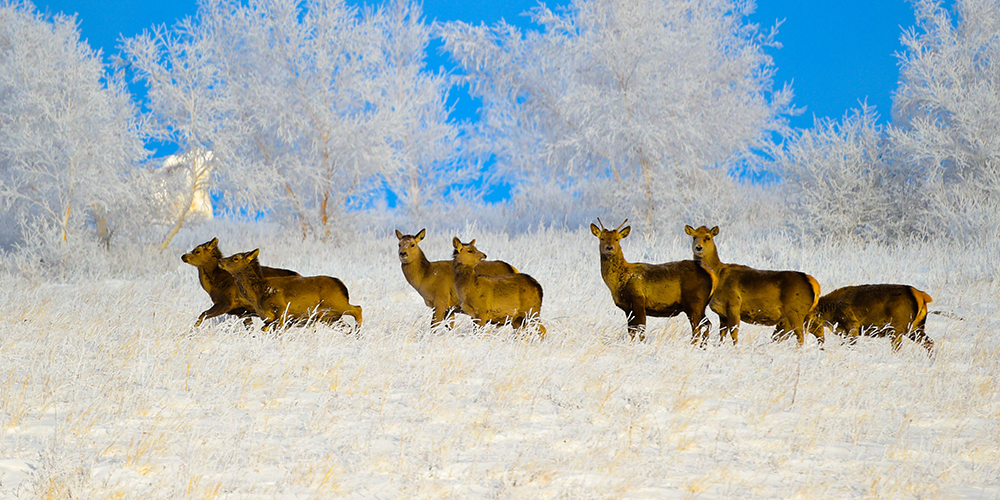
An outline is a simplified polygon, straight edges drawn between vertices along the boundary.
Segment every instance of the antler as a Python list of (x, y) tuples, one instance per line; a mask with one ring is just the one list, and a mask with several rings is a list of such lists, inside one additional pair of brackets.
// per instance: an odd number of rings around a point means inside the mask
[(628, 221), (627, 217), (615, 230), (615, 231), (619, 231)]
[(606, 229), (601, 221), (599, 217), (598, 216), (597, 220), (602, 230), (606, 230)]

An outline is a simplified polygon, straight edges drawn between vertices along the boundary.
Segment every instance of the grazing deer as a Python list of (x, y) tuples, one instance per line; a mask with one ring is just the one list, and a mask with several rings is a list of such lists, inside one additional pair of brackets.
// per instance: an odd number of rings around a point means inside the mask
[[(452, 326), (454, 313), (465, 313), (460, 307), (456, 289), (452, 261), (429, 261), (417, 244), (425, 238), (425, 229), (421, 229), (416, 235), (404, 235), (397, 229), (398, 253), (403, 274), (409, 284), (420, 294), (427, 306), (433, 308), (432, 326), (436, 326), (447, 320), (446, 326)], [(481, 275), (498, 275), (515, 274), (519, 271), (504, 261), (482, 261), (476, 267), (476, 272)]]
[(926, 305), (933, 300), (928, 294), (911, 286), (890, 284), (871, 284), (866, 285), (842, 287), (821, 297), (816, 307), (811, 314), (812, 328), (828, 327), (837, 334), (848, 337), (849, 344), (855, 344), (859, 335), (874, 336), (891, 335), (893, 351), (899, 350), (904, 334), (927, 350), (932, 355), (934, 343), (925, 333), (924, 329), (928, 310)]
[(355, 317), (355, 329), (361, 328), (362, 320), (362, 308), (349, 304), (348, 289), (339, 279), (327, 276), (291, 276), (263, 278), (258, 260), (259, 248), (250, 252), (238, 253), (220, 260), (219, 266), (233, 275), (240, 294), (264, 321), (264, 330), (269, 329), (271, 325), (277, 322), (281, 326), (291, 323), (303, 323), (314, 319), (332, 324), (340, 320), (344, 314)]
[[(485, 323), (503, 324), (509, 321), (515, 329), (519, 329), (532, 318), (540, 314), (543, 295), (542, 287), (533, 277), (523, 273), (493, 276), (479, 274), (476, 267), (486, 259), (486, 255), (475, 247), (475, 239), (464, 245), (456, 236), (453, 240), (453, 265), (454, 281), (460, 308), (471, 316), (476, 324), (481, 326)], [(546, 330), (539, 322), (538, 327), (540, 337), (544, 338)]]
[[(740, 321), (749, 323), (776, 327), (772, 339), (779, 340), (790, 332), (794, 332), (800, 346), (804, 344), (804, 324), (820, 297), (819, 283), (810, 275), (795, 271), (782, 271), (760, 270), (737, 264), (725, 264), (720, 261), (713, 238), (720, 233), (717, 226), (709, 230), (704, 226), (695, 229), (690, 226), (685, 226), (686, 233), (693, 238), (692, 246), (694, 257), (718, 276), (718, 284), (709, 306), (720, 317), (720, 338), (725, 339), (727, 331), (735, 345), (737, 341)], [(824, 339), (822, 329), (813, 332), (820, 344)]]
[(610, 291), (615, 304), (625, 313), (628, 323), (628, 330), (633, 340), (638, 333), (640, 341), (645, 339), (646, 316), (661, 317), (672, 317), (685, 312), (692, 328), (692, 343), (706, 343), (711, 325), (705, 317), (705, 309), (715, 289), (717, 279), (707, 268), (695, 261), (689, 260), (659, 264), (631, 263), (625, 261), (619, 241), (630, 234), (630, 226), (623, 227), (627, 220), (615, 229), (606, 229), (598, 218), (601, 227), (591, 224), (590, 230), (600, 241), (601, 275)]
[[(196, 267), (199, 275), (199, 280), (203, 289), (208, 293), (213, 303), (212, 307), (202, 313), (194, 325), (199, 326), (204, 320), (224, 314), (228, 314), (246, 318), (255, 315), (253, 307), (240, 296), (232, 276), (229, 272), (219, 268), (219, 262), (223, 256), (218, 247), (218, 238), (197, 246), (190, 252), (181, 256), (182, 261)], [(299, 276), (296, 272), (279, 268), (261, 267), (263, 278), (282, 276)]]

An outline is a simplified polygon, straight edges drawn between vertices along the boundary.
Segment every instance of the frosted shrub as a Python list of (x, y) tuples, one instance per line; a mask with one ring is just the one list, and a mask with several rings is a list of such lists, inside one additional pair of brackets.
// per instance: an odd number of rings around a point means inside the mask
[(915, 179), (891, 154), (891, 147), (881, 126), (876, 123), (878, 117), (873, 108), (866, 106), (847, 113), (841, 121), (817, 120), (813, 128), (796, 132), (777, 153), (775, 163), (784, 180), (782, 188), (792, 213), (791, 225), (802, 234), (829, 239), (891, 239), (913, 231), (917, 217), (913, 212), (920, 200)]

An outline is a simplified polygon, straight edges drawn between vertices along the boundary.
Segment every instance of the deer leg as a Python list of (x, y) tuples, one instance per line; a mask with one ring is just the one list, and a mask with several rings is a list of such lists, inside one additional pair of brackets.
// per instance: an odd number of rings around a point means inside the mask
[[(720, 341), (725, 341), (727, 331), (731, 339), (734, 346), (738, 340), (739, 326), (741, 318), (741, 313), (738, 305), (731, 305), (727, 310), (725, 315), (720, 314)], [(721, 328), (722, 323), (726, 325), (725, 329)]]
[(692, 345), (697, 344), (702, 347), (706, 345), (710, 331), (711, 324), (705, 316), (703, 312), (699, 313), (696, 309), (695, 311), (685, 311), (690, 323), (692, 330)]
[(719, 314), (719, 332), (720, 342), (724, 342), (728, 334), (729, 325), (727, 316)]
[(538, 328), (538, 332), (540, 340), (541, 338), (543, 341), (545, 337), (547, 332), (545, 326), (539, 322), (537, 326)]
[(922, 330), (912, 333), (911, 333), (913, 341), (921, 344), (927, 351), (929, 356), (933, 356), (934, 352), (934, 343)]
[(462, 311), (460, 307), (456, 305), (452, 306), (446, 307), (443, 318), (442, 318), (445, 322), (445, 326), (449, 329), (453, 329), (455, 321), (455, 316)]
[(804, 345), (804, 333), (803, 328), (801, 324), (793, 327), (793, 331), (795, 334), (798, 344), (800, 347)]
[(629, 315), (628, 328), (629, 333), (632, 340), (635, 340), (637, 334), (640, 341), (644, 341), (645, 339), (646, 316), (644, 307), (638, 307)]
[[(450, 311), (449, 309), (440, 305), (434, 305), (431, 323), (431, 329), (442, 325), (445, 319)], [(450, 325), (446, 325), (446, 326), (450, 327)]]
[(360, 330), (362, 323), (362, 308), (359, 306), (355, 306), (351, 305), (350, 307), (344, 314), (352, 316), (355, 320), (354, 331)]
[(805, 318), (798, 315), (790, 315), (783, 318), (779, 323), (780, 326), (783, 322), (786, 330), (794, 333), (796, 337), (798, 344), (801, 348), (804, 344), (805, 333), (804, 328)]
[(808, 330), (810, 334), (814, 336), (821, 345), (825, 344), (825, 338), (824, 327), (822, 321), (815, 319), (807, 319)]
[(220, 302), (215, 304), (210, 308), (202, 313), (199, 317), (194, 326), (199, 326), (204, 320), (216, 317), (229, 312), (232, 305), (228, 303), (224, 303)]
[(910, 338), (915, 342), (920, 344), (928, 351), (928, 355), (933, 355), (933, 350), (934, 342), (925, 334), (925, 328), (926, 318), (912, 328), (909, 334)]
[(522, 316), (518, 316), (520, 317), (511, 318), (510, 323), (513, 329), (517, 330), (521, 329), (526, 319)]
[(899, 351), (902, 341), (902, 337), (903, 337), (902, 333), (896, 331), (892, 331), (892, 348), (894, 352)]

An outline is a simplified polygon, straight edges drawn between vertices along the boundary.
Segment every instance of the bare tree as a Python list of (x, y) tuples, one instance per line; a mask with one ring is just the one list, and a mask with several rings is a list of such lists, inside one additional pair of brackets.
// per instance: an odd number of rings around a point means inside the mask
[(782, 115), (790, 111), (791, 90), (772, 90), (773, 66), (763, 47), (774, 44), (773, 32), (765, 34), (743, 20), (754, 4), (724, 0), (574, 0), (562, 15), (541, 5), (530, 13), (540, 29), (523, 31), (502, 22), (492, 27), (453, 22), (439, 28), (447, 48), (458, 62), (472, 94), (484, 100), (482, 115), (469, 149), (483, 157), (495, 156), (500, 171), (529, 191), (546, 184), (558, 184), (562, 190), (597, 193), (602, 204), (628, 207), (646, 224), (657, 222), (673, 207), (694, 203), (709, 204), (714, 194), (733, 185), (724, 168), (712, 170), (771, 141), (772, 134), (787, 129)]
[[(105, 71), (100, 54), (81, 41), (75, 18), (58, 15), (50, 18), (37, 12), (29, 3), (2, 1), (0, 7), (0, 179), (0, 204), (21, 232), (13, 240), (22, 243), (64, 242), (91, 230), (88, 221), (99, 231), (103, 226), (106, 239), (110, 239), (109, 218), (114, 224), (133, 228), (142, 226), (144, 207), (127, 179), (145, 155), (135, 108), (120, 77)], [(45, 241), (25, 241), (26, 235), (35, 235)]]

